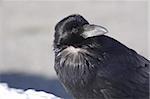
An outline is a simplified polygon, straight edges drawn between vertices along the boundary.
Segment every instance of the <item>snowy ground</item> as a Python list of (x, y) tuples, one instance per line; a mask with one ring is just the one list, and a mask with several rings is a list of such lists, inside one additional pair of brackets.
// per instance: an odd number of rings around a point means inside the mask
[(20, 89), (24, 90), (33, 89), (37, 91), (43, 91), (57, 96), (65, 99), (72, 99), (72, 98), (68, 93), (67, 94), (65, 90), (58, 79), (54, 78), (47, 77), (39, 75), (35, 75), (20, 73), (3, 73), (5, 74), (0, 74), (0, 85), (1, 83), (5, 83), (11, 88)]
[(63, 99), (58, 97), (57, 97), (52, 94), (49, 94), (45, 92), (41, 91), (36, 91), (32, 89), (24, 90), (26, 91), (19, 89), (10, 88), (6, 85), (8, 84), (2, 83), (0, 83), (0, 99), (11, 99), (9, 98), (14, 99)]

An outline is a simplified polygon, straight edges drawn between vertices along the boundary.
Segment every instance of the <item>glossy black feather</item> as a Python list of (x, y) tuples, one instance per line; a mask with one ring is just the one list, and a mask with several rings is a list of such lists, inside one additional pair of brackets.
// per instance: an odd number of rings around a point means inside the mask
[[(150, 61), (146, 59), (142, 56), (135, 52), (134, 50), (130, 49), (116, 40), (107, 36), (103, 35), (100, 36), (92, 37), (84, 39), (84, 38), (78, 40), (79, 39), (75, 37), (79, 42), (75, 42), (75, 44), (71, 43), (66, 43), (62, 45), (56, 45), (57, 39), (55, 39), (54, 43), (55, 47), (54, 49), (55, 51), (55, 69), (58, 76), (60, 80), (65, 87), (68, 91), (70, 93), (74, 96), (75, 99), (148, 99), (149, 97), (149, 73)], [(58, 38), (60, 37), (56, 34), (54, 38)], [(59, 28), (57, 26), (56, 33)]]

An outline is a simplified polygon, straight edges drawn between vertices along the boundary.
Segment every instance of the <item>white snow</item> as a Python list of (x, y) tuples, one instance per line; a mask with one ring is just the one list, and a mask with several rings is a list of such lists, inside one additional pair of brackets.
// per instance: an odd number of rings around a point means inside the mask
[(35, 91), (34, 89), (30, 89), (26, 90), (25, 91), (21, 89), (9, 88), (8, 85), (4, 83), (0, 83), (0, 99), (63, 99), (61, 98), (60, 98), (52, 94), (47, 93), (42, 91)]

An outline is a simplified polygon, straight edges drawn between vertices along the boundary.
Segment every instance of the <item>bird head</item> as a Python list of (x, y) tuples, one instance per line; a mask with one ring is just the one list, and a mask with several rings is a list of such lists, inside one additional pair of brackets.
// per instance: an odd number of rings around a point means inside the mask
[(89, 23), (89, 22), (80, 15), (76, 14), (72, 15), (71, 15), (63, 19), (59, 22), (56, 24), (55, 29), (55, 34), (54, 47), (67, 46), (74, 46), (74, 47), (78, 45), (83, 41), (88, 38), (95, 36), (103, 35), (104, 34), (108, 32), (107, 29), (101, 26), (90, 24)]

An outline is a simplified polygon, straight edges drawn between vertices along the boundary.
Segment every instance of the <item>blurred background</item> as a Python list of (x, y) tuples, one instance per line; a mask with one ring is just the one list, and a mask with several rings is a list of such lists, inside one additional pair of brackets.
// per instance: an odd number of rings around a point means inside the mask
[(87, 0), (81, 1), (77, 0), (71, 1), (47, 1), (37, 0), (39, 1), (22, 0), (18, 1), (14, 0), (11, 1), (7, 0), (1, 0), (0, 3), (0, 82), (8, 83), (9, 87), (25, 89), (31, 88), (48, 92), (66, 99), (72, 99), (65, 91), (58, 80), (53, 67), (54, 65), (53, 41), (54, 29), (55, 26), (58, 21), (67, 16), (74, 13), (83, 15), (90, 23), (100, 25), (106, 27), (109, 31), (108, 35), (118, 40), (129, 47), (135, 50), (140, 54), (150, 59), (150, 47), (148, 31), (148, 1), (145, 0), (141, 1), (124, 1), (126, 0), (114, 1), (111, 0), (107, 1), (103, 1)]

